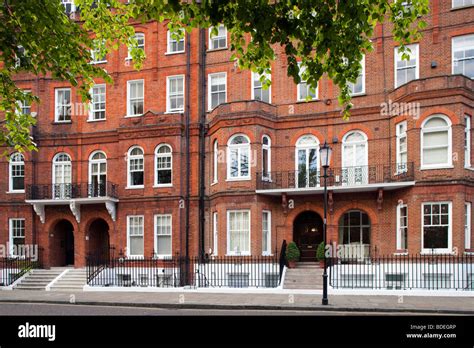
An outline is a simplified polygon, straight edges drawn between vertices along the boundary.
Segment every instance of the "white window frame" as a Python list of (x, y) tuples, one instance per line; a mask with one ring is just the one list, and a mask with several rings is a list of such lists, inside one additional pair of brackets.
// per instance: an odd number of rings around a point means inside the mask
[[(460, 0), (464, 3), (461, 5), (455, 6), (455, 0), (452, 0), (452, 8), (455, 9), (466, 7), (469, 7), (474, 5), (474, 1), (473, 0)], [(472, 2), (470, 3), (468, 3), (468, 1)]]
[[(304, 134), (297, 139), (295, 146), (295, 183), (298, 188), (300, 188), (299, 183), (299, 151), (304, 149), (306, 160), (305, 164), (306, 172), (306, 179), (305, 186), (301, 186), (301, 188), (305, 188), (312, 187), (310, 182), (309, 159), (309, 154), (311, 150), (315, 150), (316, 154), (316, 170), (317, 178), (316, 187), (319, 187), (320, 183), (319, 177), (320, 169), (320, 152), (319, 154), (320, 147), (320, 143), (318, 138), (312, 134)], [(315, 142), (311, 144), (301, 144), (302, 139), (306, 137), (311, 137)]]
[[(167, 31), (167, 50), (166, 55), (169, 55), (183, 53), (185, 52), (186, 44), (185, 38), (186, 36), (184, 29), (182, 29), (183, 33), (183, 37), (179, 41), (172, 38), (172, 34), (170, 30)], [(178, 44), (180, 42), (183, 41), (183, 50), (173, 51), (172, 50), (172, 43), (176, 43)]]
[[(92, 98), (89, 104), (89, 117), (88, 121), (91, 122), (105, 121), (106, 119), (106, 99), (107, 95), (106, 88), (106, 84), (97, 84), (92, 87), (90, 91), (91, 97)], [(94, 96), (95, 96), (94, 89), (97, 88), (104, 88), (104, 89), (103, 93), (98, 93), (101, 95), (103, 94), (104, 102), (104, 109), (95, 109)], [(104, 113), (104, 118), (94, 118), (95, 111), (96, 112), (101, 112), (103, 111)]]
[(144, 245), (145, 226), (144, 215), (127, 215), (127, 241), (126, 256), (130, 258), (144, 258), (144, 253), (140, 255), (141, 254), (130, 254), (131, 250), (130, 237), (131, 237), (130, 232), (130, 227), (131, 227), (130, 223), (132, 218), (141, 218), (142, 224), (142, 236), (141, 234), (143, 244), (143, 248), (144, 252), (145, 244)]
[[(73, 169), (71, 156), (65, 152), (59, 152), (53, 157), (52, 166), (52, 183), (53, 187), (52, 194), (53, 199), (68, 199), (69, 196), (66, 185), (72, 185), (73, 177)], [(70, 182), (65, 182), (58, 183), (58, 177), (56, 177), (56, 167), (61, 167), (61, 178), (64, 182), (66, 171), (70, 169)], [(67, 156), (68, 160), (67, 161), (57, 160), (63, 156)], [(55, 185), (64, 185), (61, 187), (59, 187), (59, 192), (55, 190)]]
[[(126, 117), (139, 117), (144, 115), (145, 111), (145, 83), (144, 79), (139, 79), (135, 80), (131, 80), (127, 81), (127, 113)], [(134, 101), (138, 101), (142, 100), (143, 106), (143, 113), (141, 114), (131, 114), (132, 107), (131, 106), (131, 102), (132, 102), (130, 94), (131, 85), (135, 83), (139, 83), (141, 82), (142, 84), (142, 98), (138, 97), (134, 98)]]
[[(452, 220), (453, 216), (452, 211), (452, 201), (442, 201), (440, 202), (423, 202), (421, 205), (421, 246), (422, 254), (452, 254)], [(442, 204), (448, 204), (448, 247), (444, 248), (430, 249), (424, 248), (424, 230), (425, 226), (424, 221), (424, 205), (440, 205)]]
[[(271, 161), (272, 163), (271, 156), (271, 137), (266, 134), (262, 136), (262, 180), (271, 180)], [(264, 176), (264, 167), (265, 163), (264, 162), (264, 157), (263, 155), (266, 150), (267, 152), (267, 175)], [(264, 144), (264, 139), (268, 139), (268, 144)]]
[[(256, 79), (260, 80), (261, 75), (257, 73), (253, 72), (251, 72), (251, 98), (252, 100), (256, 100), (255, 97), (255, 90), (256, 86), (255, 85), (255, 81)], [(260, 101), (270, 104), (271, 104), (272, 101), (271, 84), (268, 89), (269, 97), (268, 103), (267, 101), (259, 100)], [(266, 78), (270, 80), (271, 82), (271, 74), (265, 74)], [(260, 87), (259, 88), (263, 91), (264, 89), (263, 84), (262, 82)]]
[[(23, 238), (25, 242), (26, 240), (26, 222), (24, 218), (10, 218), (9, 221), (9, 255), (10, 257), (14, 257), (25, 256), (23, 255), (19, 255), (14, 253), (15, 250), (14, 245), (14, 239), (19, 238)], [(23, 237), (13, 236), (14, 223), (18, 221), (21, 221), (23, 225)], [(25, 243), (24, 241), (23, 246)]]
[[(25, 99), (21, 100), (19, 100), (18, 103), (22, 114), (31, 115), (31, 104), (27, 104)], [(23, 90), (24, 95), (31, 94), (31, 90)]]
[[(166, 85), (166, 89), (167, 93), (166, 98), (166, 112), (169, 113), (180, 113), (184, 112), (185, 98), (185, 75), (180, 74), (182, 75), (179, 75), (167, 76)], [(171, 84), (171, 80), (179, 80), (177, 79), (182, 79), (183, 84), (183, 88), (181, 93), (176, 92), (176, 93), (171, 94), (170, 88)], [(171, 97), (182, 97), (183, 101), (183, 105), (182, 108), (178, 108), (172, 109), (171, 106)]]
[[(24, 155), (18, 152), (15, 153), (14, 153), (10, 156), (9, 165), (9, 193), (24, 193), (25, 191), (25, 162)], [(14, 189), (13, 186), (13, 177), (22, 177), (18, 175), (13, 176), (13, 172), (14, 166), (22, 166), (23, 168), (23, 189)], [(13, 160), (17, 158), (17, 157), (21, 157), (21, 160)]]
[[(416, 63), (415, 70), (415, 80), (419, 79), (419, 69), (420, 65), (419, 56), (419, 44), (412, 44), (410, 45), (406, 45), (406, 48), (411, 50), (410, 51), (409, 53), (406, 49), (405, 53), (410, 55), (410, 56), (414, 54), (415, 56)], [(399, 48), (397, 45), (394, 50), (394, 87), (395, 89), (407, 84), (408, 83), (414, 80), (407, 81), (402, 84), (398, 85), (397, 84), (397, 73), (398, 69), (397, 66), (397, 62), (402, 61), (402, 54), (398, 52)]]
[(465, 158), (464, 159), (464, 164), (465, 168), (470, 168), (471, 166), (471, 155), (472, 141), (471, 128), (472, 120), (471, 116), (465, 115), (465, 143), (464, 145), (465, 149), (464, 154)]
[(213, 143), (213, 177), (212, 184), (214, 184), (218, 182), (218, 161), (219, 157), (218, 146), (218, 141), (216, 138)]
[[(451, 60), (452, 70), (452, 74), (455, 74), (454, 69), (455, 57), (454, 59), (455, 53), (455, 51), (461, 50), (457, 47), (455, 47), (455, 42), (458, 40), (463, 40), (463, 42), (466, 37), (473, 36), (474, 38), (474, 34), (470, 34), (457, 36), (452, 37), (451, 43), (452, 49), (451, 55), (452, 59)], [(463, 51), (467, 50), (474, 49), (474, 47), (469, 46), (465, 45), (462, 45), (462, 49)], [(472, 79), (474, 78), (474, 76), (471, 77), (464, 74), (465, 70), (463, 67), (463, 71), (462, 74)]]
[[(307, 95), (311, 96), (310, 95), (310, 87), (304, 79), (303, 81), (301, 77), (302, 73), (306, 70), (306, 67), (301, 65), (301, 63), (298, 63), (300, 71), (299, 69), (300, 78), (301, 80), (299, 84), (297, 84), (297, 101), (306, 101), (306, 98), (301, 98), (301, 92), (303, 88), (307, 88)], [(310, 100), (318, 100), (319, 92), (319, 82), (316, 87), (314, 92), (315, 96), (310, 98)]]
[(215, 108), (222, 104), (222, 103), (220, 103), (214, 107), (212, 107), (212, 94), (215, 93), (222, 93), (222, 91), (214, 92), (211, 91), (212, 87), (212, 78), (217, 76), (220, 75), (224, 75), (225, 85), (225, 90), (223, 91), (225, 94), (225, 99), (223, 103), (227, 102), (227, 73), (225, 72), (217, 72), (219, 73), (214, 73), (208, 74), (208, 110), (211, 111)]
[[(271, 211), (269, 210), (263, 210), (262, 213), (262, 256), (271, 256), (272, 254), (272, 224)], [(267, 220), (268, 227), (268, 231), (266, 233), (266, 238), (267, 250), (264, 249), (264, 244), (265, 232), (263, 223), (264, 215), (267, 215), (268, 222)]]
[[(143, 180), (145, 180), (145, 158), (143, 149), (139, 146), (132, 146), (129, 150), (127, 154), (127, 189), (137, 189), (144, 188), (144, 181), (142, 185), (134, 185), (133, 186), (131, 177), (132, 179), (131, 161), (134, 160), (141, 160), (143, 169), (142, 168), (143, 176)], [(142, 155), (131, 155), (132, 151), (136, 149), (139, 149), (142, 153)], [(139, 170), (135, 170), (132, 172), (139, 172)]]
[[(408, 236), (408, 208), (407, 204), (402, 203), (397, 205), (397, 212), (396, 216), (397, 220), (397, 227), (396, 242), (396, 246), (397, 250), (405, 250), (405, 252), (408, 248), (408, 240), (407, 242), (406, 240), (407, 248), (402, 248), (402, 228), (406, 228), (407, 230), (407, 238)], [(406, 226), (401, 226), (402, 209), (406, 208), (406, 217), (407, 221)]]
[(218, 212), (214, 210), (213, 215), (213, 248), (212, 255), (214, 256), (218, 256)]
[(349, 82), (349, 88), (351, 91), (351, 96), (358, 96), (363, 95), (366, 93), (365, 74), (366, 69), (365, 66), (365, 55), (363, 55), (361, 62), (361, 72), (357, 78), (356, 81), (361, 77), (362, 87), (362, 91), (357, 93), (353, 92), (355, 85), (355, 83)]
[[(242, 209), (240, 210), (228, 210), (227, 213), (227, 255), (232, 256), (247, 256), (251, 255), (251, 213), (250, 209)], [(230, 250), (230, 217), (231, 213), (248, 213), (248, 234), (249, 232), (248, 241), (248, 251), (242, 252), (244, 251), (236, 252), (234, 250)]]
[[(222, 24), (220, 24), (219, 27), (224, 27), (225, 33), (226, 34), (222, 35), (211, 36), (212, 30), (215, 27), (210, 27), (208, 31), (208, 50), (211, 51), (219, 50), (223, 50), (228, 48), (227, 32), (227, 28)], [(213, 45), (213, 41), (216, 40), (218, 41), (222, 39), (223, 38), (225, 38), (225, 47), (220, 47), (214, 48)]]
[(98, 55), (98, 50), (93, 48), (92, 50), (91, 48), (91, 64), (102, 64), (107, 63), (106, 54), (102, 58), (104, 59), (98, 60), (97, 61)]
[[(155, 214), (154, 217), (154, 254), (156, 258), (164, 258), (171, 257), (173, 253), (173, 223), (172, 214)], [(170, 238), (170, 253), (166, 254), (158, 254), (158, 218), (169, 218), (169, 222), (170, 232), (169, 234), (160, 234), (160, 236), (166, 236)]]
[(472, 203), (470, 202), (465, 202), (465, 221), (464, 225), (465, 239), (465, 249), (471, 249), (471, 244), (472, 224)]
[[(359, 129), (355, 129), (348, 132), (344, 135), (342, 141), (341, 158), (341, 162), (343, 185), (347, 186), (351, 186), (364, 185), (369, 183), (369, 174), (368, 170), (369, 166), (369, 140), (367, 134), (363, 131)], [(357, 146), (364, 144), (364, 151), (365, 163), (360, 164), (356, 163), (357, 161), (356, 150), (357, 152)], [(349, 165), (343, 165), (346, 161), (347, 151), (347, 147), (353, 147), (353, 154), (352, 163)], [(348, 142), (348, 137), (354, 133), (358, 133), (363, 136), (363, 141), (358, 141)], [(362, 181), (356, 181), (357, 176), (355, 173), (356, 170), (361, 170), (361, 175)]]
[[(407, 172), (408, 168), (407, 166), (408, 160), (408, 146), (407, 125), (407, 121), (403, 121), (396, 124), (396, 162), (397, 166), (396, 171), (397, 174)], [(404, 151), (401, 150), (401, 139), (405, 138), (406, 150)], [(405, 163), (403, 163), (401, 158), (402, 154), (406, 154), (407, 159)], [(404, 127), (405, 131), (400, 130)]]
[[(251, 144), (250, 139), (246, 135), (241, 133), (237, 133), (230, 137), (227, 146), (227, 181), (231, 181), (250, 180), (251, 178), (251, 164), (252, 166), (251, 157)], [(238, 176), (234, 177), (231, 176), (231, 150), (237, 149), (238, 165)], [(243, 147), (247, 147), (248, 153), (248, 175), (242, 175), (241, 160)], [(246, 144), (231, 144), (234, 138), (239, 136), (243, 136), (249, 142)]]
[[(71, 123), (72, 121), (72, 92), (71, 88), (55, 88), (55, 123)], [(65, 120), (59, 120), (59, 108), (62, 107), (66, 107), (69, 106), (71, 115), (69, 115), (69, 119)], [(61, 106), (59, 106), (59, 93), (62, 92), (69, 92), (69, 104), (61, 104)]]
[(61, 4), (63, 5), (65, 9), (64, 9), (66, 12), (66, 5), (70, 4), (71, 6), (71, 11), (70, 13), (76, 12), (76, 6), (74, 2), (74, 0), (61, 0)]
[[(421, 170), (428, 169), (436, 169), (451, 168), (453, 167), (452, 160), (452, 125), (451, 121), (447, 116), (440, 114), (435, 114), (425, 119), (422, 124), (420, 130), (421, 134), (420, 139), (420, 154)], [(440, 128), (433, 128), (429, 131), (425, 131), (424, 127), (429, 120), (437, 117), (442, 118), (447, 122), (448, 140), (448, 148), (447, 161), (446, 163), (430, 164), (424, 164), (424, 134), (427, 132), (435, 132), (440, 130)]]
[[(138, 33), (135, 33), (134, 37), (137, 41), (137, 48), (142, 48), (144, 53), (145, 53), (145, 34), (140, 32), (136, 32)], [(127, 47), (127, 55), (126, 60), (132, 60), (131, 51), (131, 49), (134, 47)], [(138, 42), (139, 38), (143, 38), (143, 44), (139, 44)]]
[[(171, 145), (166, 143), (162, 143), (157, 146), (154, 153), (155, 157), (154, 177), (155, 177), (154, 183), (154, 187), (172, 187), (173, 185), (173, 149)], [(170, 157), (170, 167), (168, 168), (162, 168), (159, 170), (170, 170), (171, 172), (171, 182), (169, 183), (158, 183), (158, 158), (162, 158), (163, 157)], [(167, 147), (171, 150), (170, 151), (169, 153), (162, 154), (158, 154), (158, 150), (163, 147)]]

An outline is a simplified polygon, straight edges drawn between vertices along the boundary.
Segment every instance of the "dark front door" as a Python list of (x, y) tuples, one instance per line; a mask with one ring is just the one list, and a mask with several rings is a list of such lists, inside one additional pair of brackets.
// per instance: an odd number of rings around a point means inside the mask
[(70, 230), (65, 232), (65, 241), (66, 265), (74, 265), (74, 237), (73, 232)]
[(316, 262), (316, 253), (317, 247), (323, 240), (323, 222), (321, 217), (316, 213), (309, 211), (300, 214), (294, 221), (294, 240), (300, 249), (301, 255), (300, 261), (305, 262)]

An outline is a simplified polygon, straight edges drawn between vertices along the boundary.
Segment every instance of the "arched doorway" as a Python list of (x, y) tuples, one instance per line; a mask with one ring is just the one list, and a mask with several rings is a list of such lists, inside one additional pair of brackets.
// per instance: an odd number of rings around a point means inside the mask
[(60, 220), (54, 227), (52, 235), (52, 244), (50, 250), (50, 262), (52, 266), (63, 266), (74, 265), (75, 258), (74, 245), (74, 228), (72, 224), (67, 220)]
[(300, 261), (305, 262), (316, 262), (316, 253), (317, 247), (323, 240), (323, 220), (317, 213), (310, 211), (304, 211), (295, 218), (293, 228), (293, 239), (301, 251), (301, 257)]
[(89, 228), (88, 234), (89, 238), (89, 246), (88, 250), (89, 254), (93, 257), (102, 259), (106, 260), (109, 256), (109, 249), (110, 245), (109, 236), (109, 227), (106, 221), (102, 219), (97, 219), (92, 222)]

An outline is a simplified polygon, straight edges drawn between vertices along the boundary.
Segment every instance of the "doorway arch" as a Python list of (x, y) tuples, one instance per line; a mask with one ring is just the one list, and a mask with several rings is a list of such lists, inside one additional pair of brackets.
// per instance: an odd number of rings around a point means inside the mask
[(52, 266), (65, 266), (74, 265), (75, 259), (74, 236), (74, 228), (71, 222), (65, 219), (64, 219), (57, 222), (54, 226), (52, 233), (52, 238), (50, 252), (50, 262)]
[(304, 211), (295, 218), (293, 225), (293, 240), (297, 245), (301, 252), (301, 256), (300, 261), (305, 262), (316, 262), (316, 253), (317, 247), (323, 240), (323, 220), (320, 215), (312, 211)]
[(90, 256), (96, 257), (102, 259), (108, 259), (109, 255), (110, 244), (109, 231), (109, 226), (107, 222), (100, 218), (93, 221), (90, 225), (88, 230), (89, 242), (88, 252)]

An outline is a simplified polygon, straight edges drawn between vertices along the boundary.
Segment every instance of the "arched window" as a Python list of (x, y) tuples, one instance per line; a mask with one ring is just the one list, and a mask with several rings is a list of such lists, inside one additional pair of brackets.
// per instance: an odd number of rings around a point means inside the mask
[(88, 192), (89, 196), (94, 197), (103, 197), (106, 195), (107, 177), (107, 159), (105, 153), (98, 151), (91, 154), (89, 162), (89, 188)]
[(15, 153), (10, 156), (9, 167), (9, 178), (10, 176), (9, 185), (9, 192), (24, 192), (24, 168), (25, 170), (24, 156), (20, 153)]
[(445, 115), (437, 115), (430, 117), (423, 122), (421, 129), (421, 146), (422, 152), (421, 157), (421, 166), (427, 168), (435, 168), (452, 165), (452, 157), (451, 153), (452, 149), (451, 130), (451, 122)]
[(139, 188), (144, 186), (144, 154), (143, 150), (139, 147), (132, 147), (128, 153), (128, 181), (127, 185), (131, 188)]
[(271, 176), (271, 140), (269, 136), (265, 135), (262, 138), (262, 179), (264, 179), (269, 180)]
[(341, 172), (342, 176), (342, 185), (353, 185), (368, 184), (368, 152), (367, 137), (362, 131), (353, 131), (348, 133), (343, 137), (342, 144), (342, 168)]
[(318, 158), (319, 150), (319, 141), (314, 135), (305, 135), (300, 137), (296, 143), (296, 161), (295, 165), (296, 169), (297, 183), (298, 187), (316, 187), (319, 183), (319, 162)]
[(163, 144), (158, 146), (155, 152), (155, 166), (156, 170), (155, 177), (155, 186), (172, 186), (172, 150), (170, 146), (166, 144)]
[(218, 142), (216, 139), (213, 144), (213, 183), (217, 183), (218, 181), (218, 161), (219, 157), (218, 148)]
[(244, 135), (239, 134), (233, 136), (229, 139), (228, 146), (227, 173), (227, 177), (232, 180), (249, 179), (250, 177), (250, 141), (248, 137)]
[(69, 155), (65, 153), (58, 153), (53, 159), (53, 167), (52, 171), (53, 175), (52, 179), (53, 189), (53, 199), (66, 199), (71, 197), (72, 189), (72, 166), (71, 159)]
[(365, 212), (358, 210), (351, 210), (342, 215), (339, 221), (339, 244), (343, 245), (344, 258), (354, 258), (365, 257), (369, 255), (370, 243), (370, 235), (371, 225), (369, 217)]

